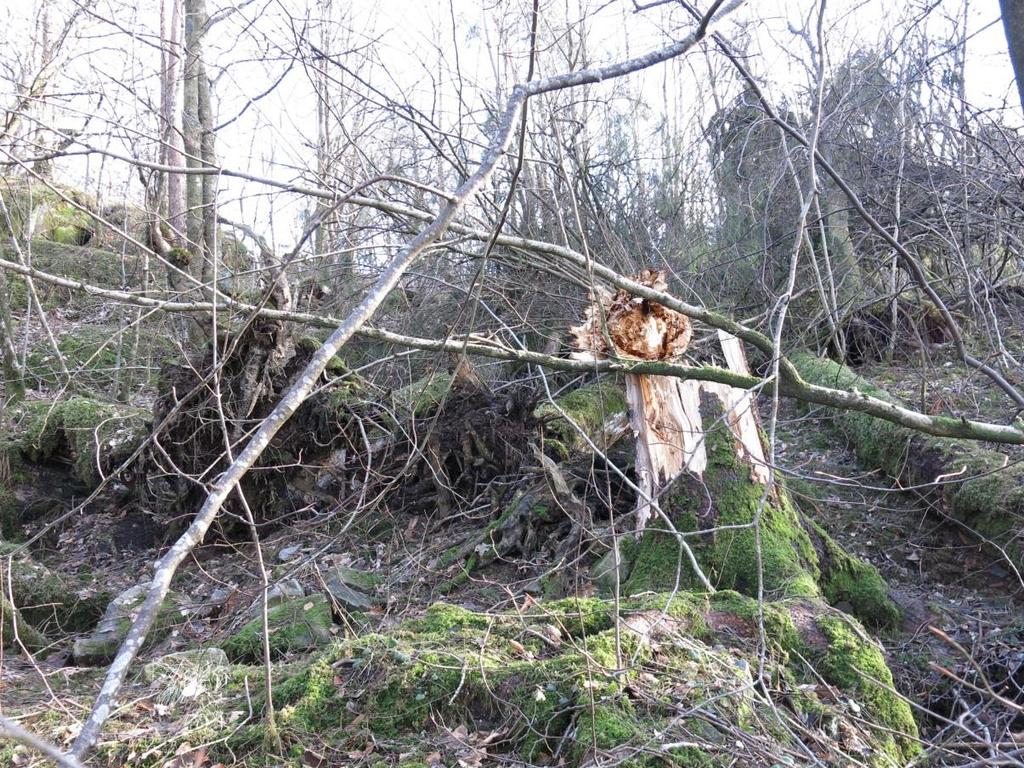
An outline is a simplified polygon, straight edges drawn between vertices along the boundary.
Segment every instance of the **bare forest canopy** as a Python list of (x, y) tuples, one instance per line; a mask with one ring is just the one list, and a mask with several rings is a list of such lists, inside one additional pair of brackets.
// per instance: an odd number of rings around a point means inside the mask
[(39, 0), (10, 9), (0, 37), (0, 647), (0, 763), (65, 765), (924, 765), (1024, 765), (1024, 471), (1024, 1), (708, 1), (344, 3), (333, 0)]

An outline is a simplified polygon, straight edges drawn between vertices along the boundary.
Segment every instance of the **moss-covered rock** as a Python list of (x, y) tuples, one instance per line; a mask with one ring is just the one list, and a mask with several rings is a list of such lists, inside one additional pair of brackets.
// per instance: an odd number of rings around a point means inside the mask
[[(130, 630), (137, 611), (145, 601), (149, 583), (137, 585), (121, 593), (110, 602), (94, 632), (88, 636), (77, 639), (73, 644), (72, 655), (76, 664), (84, 666), (102, 665), (111, 661)], [(149, 647), (164, 639), (181, 621), (182, 598), (176, 592), (170, 592), (165, 598), (149, 631), (144, 647)]]
[[(292, 653), (308, 652), (331, 641), (333, 619), (330, 601), (321, 593), (310, 597), (288, 600), (269, 609), (267, 617), (271, 656), (275, 660)], [(222, 643), (222, 648), (233, 662), (257, 662), (263, 658), (263, 618), (259, 615)]]
[(853, 696), (879, 726), (880, 748), (892, 765), (903, 765), (922, 751), (917, 738), (917, 727), (909, 703), (895, 691), (892, 675), (883, 657), (881, 649), (854, 626), (836, 616), (820, 616), (815, 622), (827, 641), (826, 649), (817, 653), (818, 667), (825, 679)]
[(818, 560), (820, 572), (819, 582), (825, 598), (833, 605), (848, 605), (851, 612), (867, 625), (875, 629), (893, 629), (899, 626), (902, 617), (899, 610), (889, 595), (889, 588), (879, 572), (873, 565), (851, 555), (838, 545), (820, 525), (805, 519), (805, 524), (818, 552)]
[(72, 463), (77, 477), (86, 484), (93, 484), (98, 480), (101, 469), (106, 472), (128, 457), (148, 435), (149, 413), (143, 410), (84, 397), (74, 397), (67, 400), (50, 401), (44, 400), (23, 401), (8, 411), (13, 427), (9, 434), (0, 439), (0, 450), (17, 453), (33, 462), (62, 459)]
[(0, 593), (12, 597), (23, 618), (42, 633), (52, 637), (60, 637), (85, 631), (97, 624), (110, 598), (109, 592), (95, 589), (95, 585), (74, 584), (59, 576), (24, 554), (15, 554), (15, 546), (0, 544)]
[[(388, 631), (337, 642), (275, 686), (275, 700), (286, 744), (331, 743), (336, 749), (372, 741), (407, 752), (409, 742), (422, 742), (422, 732), (443, 723), (449, 730), (461, 724), (481, 732), (502, 726), (505, 753), (528, 763), (544, 762), (556, 751), (574, 763), (585, 762), (595, 751), (640, 765), (657, 764), (665, 743), (676, 743), (688, 765), (727, 765), (735, 740), (731, 728), (749, 732), (774, 749), (798, 756), (797, 734), (837, 719), (858, 736), (849, 746), (820, 733), (817, 743), (829, 743), (837, 765), (851, 760), (878, 766), (897, 766), (916, 753), (916, 727), (903, 700), (885, 686), (892, 684), (882, 655), (854, 621), (816, 601), (803, 598), (758, 606), (756, 601), (731, 591), (709, 596), (681, 592), (674, 595), (654, 594), (621, 601), (618, 617), (613, 602), (591, 598), (536, 604), (525, 614), (481, 614), (453, 605), (436, 604), (422, 618), (405, 621)], [(804, 709), (814, 708), (818, 720), (807, 720), (802, 710), (793, 711), (800, 728), (779, 727), (778, 711), (762, 698), (753, 679), (759, 618), (770, 643), (766, 672), (775, 685), (802, 696)], [(840, 691), (842, 700), (819, 700), (811, 694), (821, 677)], [(861, 714), (851, 719), (846, 701), (858, 702)]]
[(5, 595), (0, 594), (0, 648), (18, 650), (23, 646), (30, 651), (38, 650), (46, 646), (49, 642), (46, 637), (25, 620), (20, 611), (12, 605)]
[(447, 398), (454, 379), (450, 373), (436, 371), (406, 386), (392, 391), (392, 400), (395, 406), (399, 411), (418, 417), (428, 416), (435, 412)]

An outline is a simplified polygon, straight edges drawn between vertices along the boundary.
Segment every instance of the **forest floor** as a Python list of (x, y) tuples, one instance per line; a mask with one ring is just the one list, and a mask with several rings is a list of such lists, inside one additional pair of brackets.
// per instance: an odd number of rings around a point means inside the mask
[[(1010, 565), (951, 520), (879, 474), (864, 470), (840, 437), (822, 425), (817, 414), (785, 404), (778, 425), (777, 462), (799, 504), (845, 548), (877, 566), (905, 617), (901, 629), (881, 635), (898, 687), (918, 711), (925, 739), (948, 745), (948, 755), (994, 734), (1024, 733), (1024, 715), (991, 707), (975, 688), (988, 685), (1018, 702), (1024, 699), (1024, 588)], [(594, 558), (582, 551), (556, 561), (557, 541), (540, 541), (529, 558), (498, 559), (474, 570), (452, 552), (481, 533), (493, 516), (488, 507), (450, 519), (397, 513), (350, 521), (342, 512), (275, 530), (263, 539), (263, 551), (274, 582), (297, 581), (304, 596), (322, 592), (328, 574), (339, 567), (374, 575), (365, 590), (371, 602), (351, 624), (335, 623), (330, 631), (339, 637), (383, 633), (441, 601), (486, 614), (517, 612), (541, 598), (586, 597), (597, 592), (588, 572)], [(33, 466), (33, 482), (54, 503), (27, 526), (25, 534), (41, 534), (31, 548), (33, 557), (67, 580), (116, 594), (138, 583), (164, 547), (165, 520), (119, 505), (116, 491), (70, 519), (62, 514), (85, 491), (68, 482), (66, 467)], [(113, 765), (152, 763), (180, 768), (209, 762), (194, 746), (251, 718), (260, 696), (261, 672), (253, 666), (248, 673), (231, 672), (232, 693), (181, 714), (162, 686), (144, 675), (133, 679), (121, 700), (126, 702), (104, 736)], [(215, 541), (198, 548), (174, 581), (182, 600), (182, 621), (165, 639), (144, 652), (141, 664), (173, 652), (210, 646), (238, 632), (258, 605), (262, 582), (252, 543)], [(63, 745), (68, 744), (91, 702), (104, 670), (70, 665), (70, 639), (30, 660), (10, 655), (3, 659), (2, 710)], [(896, 392), (909, 393), (917, 386), (893, 369), (876, 366), (864, 373)], [(352, 739), (349, 765), (367, 764), (375, 743)], [(28, 753), (14, 750), (9, 757), (16, 764), (30, 764)], [(978, 402), (975, 392), (951, 391), (949, 401), (959, 397)]]
[[(987, 686), (1019, 702), (1024, 700), (1024, 587), (1013, 567), (921, 497), (860, 466), (848, 444), (816, 414), (784, 402), (777, 428), (777, 464), (798, 504), (847, 550), (879, 567), (904, 615), (901, 628), (881, 635), (898, 688), (918, 713), (924, 739), (947, 746), (931, 755), (951, 765), (996, 734), (1022, 738), (1024, 714), (996, 707), (976, 689)], [(484, 560), (474, 556), (495, 519), (495, 504), (482, 498), (447, 518), (435, 511), (412, 513), (379, 505), (374, 513), (353, 518), (341, 507), (264, 531), (260, 550), (272, 581), (305, 599), (324, 594), (333, 573), (343, 570), (360, 574), (358, 610), (336, 611), (328, 632), (338, 639), (385, 635), (426, 614), (440, 601), (490, 616), (520, 615), (545, 601), (589, 597), (599, 592), (591, 577), (597, 555), (584, 546), (567, 552), (558, 538), (565, 526), (542, 529), (526, 554)], [(225, 760), (219, 742), (230, 752), (260, 715), (264, 674), (259, 664), (231, 665), (199, 691), (174, 683), (173, 665), (146, 669), (145, 665), (170, 653), (221, 646), (249, 623), (263, 593), (259, 558), (251, 541), (212, 537), (181, 566), (173, 585), (180, 598), (176, 624), (165, 638), (145, 649), (121, 698), (121, 707), (104, 732), (97, 764), (193, 768)], [(120, 593), (144, 581), (182, 520), (169, 520), (168, 510), (146, 510), (127, 502), (127, 488), (115, 483), (86, 509), (67, 515), (89, 492), (68, 466), (52, 462), (28, 465), (29, 485), (18, 492), (33, 510), (18, 532), (33, 556), (81, 594)], [(33, 655), (7, 653), (0, 661), (1, 712), (61, 745), (68, 746), (86, 715), (105, 669), (74, 664), (72, 635)], [(497, 729), (468, 732), (461, 726), (436, 728), (414, 746), (399, 738), (388, 741), (354, 727), (347, 743), (331, 745), (332, 759), (325, 762), (326, 746), (310, 741), (297, 759), (302, 766), (371, 765), (384, 755), (388, 765), (416, 764), (476, 766)], [(931, 413), (966, 413), (998, 419), (997, 400), (986, 387), (962, 380), (941, 363), (931, 371), (869, 365), (860, 373)], [(61, 340), (80, 336), (81, 327), (109, 323), (100, 302), (62, 306), (62, 296), (47, 296), (50, 327)], [(274, 667), (273, 680), (285, 683), (308, 666), (309, 655), (288, 652)], [(139, 367), (139, 376), (154, 380), (162, 350), (152, 346)], [(37, 764), (27, 750), (6, 746), (0, 757), (14, 765)], [(81, 349), (62, 349), (82, 365), (101, 347), (92, 342)], [(590, 542), (606, 538), (609, 519), (591, 520)], [(500, 479), (507, 492), (525, 481), (522, 473)], [(94, 365), (105, 389), (113, 388), (110, 372)], [(138, 407), (152, 408), (153, 389), (145, 389)]]

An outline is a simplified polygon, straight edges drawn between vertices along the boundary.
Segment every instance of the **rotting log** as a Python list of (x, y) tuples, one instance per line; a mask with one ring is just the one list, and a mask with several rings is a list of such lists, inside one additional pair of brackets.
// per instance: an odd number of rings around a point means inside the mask
[[(881, 470), (904, 487), (912, 488), (944, 514), (961, 523), (985, 542), (996, 547), (1017, 572), (1018, 578), (1024, 570), (1024, 465), (1010, 461), (1007, 454), (970, 442), (931, 436), (854, 411), (827, 409), (830, 421), (847, 439), (863, 465)], [(897, 399), (846, 367), (807, 353), (798, 353), (790, 357), (803, 377), (812, 384), (847, 389), (897, 404)]]

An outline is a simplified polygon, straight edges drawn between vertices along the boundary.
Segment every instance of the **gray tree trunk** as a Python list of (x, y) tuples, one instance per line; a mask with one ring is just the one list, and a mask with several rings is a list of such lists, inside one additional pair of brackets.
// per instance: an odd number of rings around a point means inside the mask
[(1022, 108), (1024, 110), (1024, 0), (1000, 0), (1003, 21), (1011, 62), (1013, 67)]

